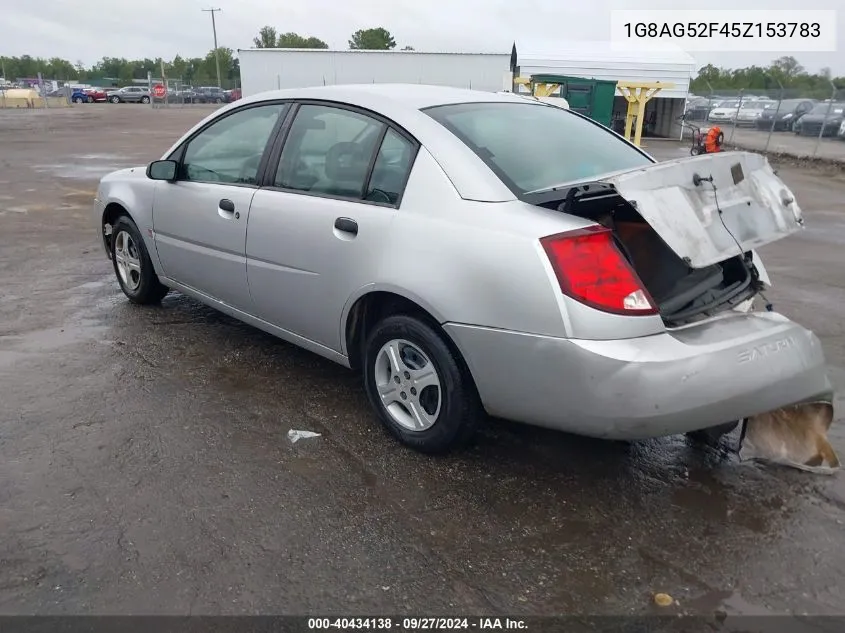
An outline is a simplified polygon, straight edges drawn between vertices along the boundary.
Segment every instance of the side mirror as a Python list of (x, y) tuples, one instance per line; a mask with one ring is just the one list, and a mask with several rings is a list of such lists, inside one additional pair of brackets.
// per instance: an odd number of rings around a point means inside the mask
[(153, 180), (174, 181), (176, 178), (178, 163), (172, 160), (157, 160), (149, 164), (146, 171), (147, 177)]

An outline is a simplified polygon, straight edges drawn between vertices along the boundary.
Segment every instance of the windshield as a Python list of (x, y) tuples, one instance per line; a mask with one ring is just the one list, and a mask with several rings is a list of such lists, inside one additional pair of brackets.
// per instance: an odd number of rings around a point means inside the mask
[(727, 101), (720, 103), (718, 107), (720, 108), (731, 109), (735, 109), (739, 105), (739, 101)]
[(811, 114), (818, 115), (824, 115), (828, 113), (833, 114), (842, 114), (845, 108), (845, 104), (835, 103), (822, 103), (816, 105), (811, 112)]
[(651, 164), (651, 160), (644, 154), (604, 127), (561, 108), (537, 103), (470, 103), (430, 107), (423, 111), (450, 130), (489, 166), (516, 195), (605, 174)]

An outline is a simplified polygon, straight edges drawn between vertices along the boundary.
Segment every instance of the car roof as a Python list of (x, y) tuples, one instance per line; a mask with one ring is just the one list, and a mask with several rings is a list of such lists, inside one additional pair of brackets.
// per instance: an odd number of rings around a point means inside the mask
[(383, 103), (389, 102), (393, 105), (417, 110), (429, 107), (452, 104), (476, 102), (512, 102), (520, 97), (511, 93), (496, 93), (484, 91), (450, 87), (415, 84), (386, 84), (351, 84), (287, 89), (264, 92), (249, 98), (251, 100), (286, 99), (296, 98), (307, 99), (324, 99), (363, 105), (377, 100)]

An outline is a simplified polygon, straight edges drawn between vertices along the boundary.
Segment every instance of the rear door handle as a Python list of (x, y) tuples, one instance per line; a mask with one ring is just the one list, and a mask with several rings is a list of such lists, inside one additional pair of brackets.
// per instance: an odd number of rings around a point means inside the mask
[(352, 219), (344, 217), (340, 217), (335, 220), (334, 226), (337, 230), (355, 235), (357, 235), (358, 231), (358, 225), (356, 221)]
[(219, 208), (224, 211), (231, 213), (234, 213), (235, 209), (235, 205), (231, 200), (227, 199), (221, 199), (219, 203)]

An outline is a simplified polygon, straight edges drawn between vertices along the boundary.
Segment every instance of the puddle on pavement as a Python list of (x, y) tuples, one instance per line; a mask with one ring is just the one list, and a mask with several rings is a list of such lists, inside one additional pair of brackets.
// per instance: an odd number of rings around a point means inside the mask
[(50, 328), (28, 332), (20, 335), (10, 335), (0, 336), (0, 356), (0, 367), (6, 367), (30, 355), (46, 353), (58, 349), (89, 340), (104, 341), (103, 335), (108, 328), (91, 319), (82, 319), (72, 324), (67, 324), (63, 327)]
[(136, 161), (124, 155), (110, 154), (86, 154), (70, 156), (70, 162), (37, 165), (33, 166), (36, 172), (49, 173), (59, 177), (88, 180), (101, 177), (116, 170), (137, 165)]

